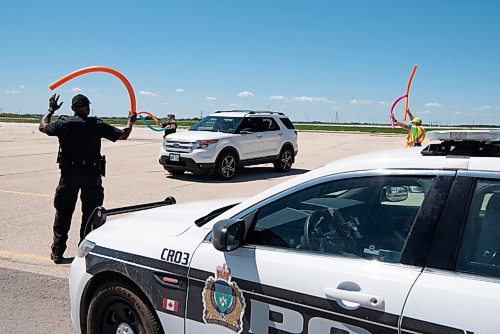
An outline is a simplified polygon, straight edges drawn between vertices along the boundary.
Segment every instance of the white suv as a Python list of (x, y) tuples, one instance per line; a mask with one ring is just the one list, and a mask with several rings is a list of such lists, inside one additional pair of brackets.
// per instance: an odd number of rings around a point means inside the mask
[(298, 150), (297, 141), (297, 133), (291, 121), (282, 113), (276, 112), (236, 111), (218, 111), (202, 119), (187, 131), (179, 132), (165, 136), (160, 155), (159, 162), (170, 173), (176, 175), (188, 171), (198, 174), (214, 173), (219, 179), (228, 180), (235, 175), (239, 167), (265, 163), (273, 163), (276, 170), (280, 172), (288, 172), (291, 168)]
[[(91, 232), (80, 245), (78, 254), (72, 264), (70, 283), (72, 318), (76, 331), (84, 333), (167, 333), (171, 334), (292, 333), (402, 333), (407, 334), (428, 333), (499, 334), (500, 320), (497, 307), (500, 303), (500, 132), (430, 132), (427, 138), (441, 140), (424, 148), (413, 148), (371, 153), (340, 160), (287, 181), (246, 200), (232, 199), (176, 204), (172, 198), (167, 198), (161, 207), (156, 203), (106, 210), (98, 207), (89, 224)], [(106, 215), (136, 211), (106, 222)]]

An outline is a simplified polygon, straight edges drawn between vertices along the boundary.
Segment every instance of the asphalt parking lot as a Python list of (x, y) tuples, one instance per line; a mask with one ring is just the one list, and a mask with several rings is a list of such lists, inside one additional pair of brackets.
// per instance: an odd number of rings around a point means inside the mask
[[(0, 327), (2, 333), (24, 333), (29, 332), (72, 333), (67, 281), (70, 265), (54, 265), (49, 258), (54, 211), (53, 197), (60, 173), (55, 162), (58, 148), (57, 138), (38, 133), (38, 124), (22, 124), (0, 123), (0, 302)], [(189, 174), (174, 177), (169, 175), (158, 162), (158, 154), (161, 143), (161, 133), (135, 127), (129, 140), (114, 143), (104, 140), (102, 152), (107, 158), (107, 175), (104, 179), (105, 197), (104, 207), (108, 208), (162, 200), (167, 196), (174, 196), (178, 203), (183, 202), (209, 199), (250, 196), (297, 175), (319, 167), (337, 159), (358, 153), (404, 146), (404, 137), (400, 135), (378, 135), (343, 133), (299, 132), (299, 152), (290, 174), (275, 173), (272, 164), (246, 167), (229, 183), (206, 177), (199, 177)], [(66, 256), (73, 256), (76, 250), (81, 216), (79, 203), (73, 219)]]

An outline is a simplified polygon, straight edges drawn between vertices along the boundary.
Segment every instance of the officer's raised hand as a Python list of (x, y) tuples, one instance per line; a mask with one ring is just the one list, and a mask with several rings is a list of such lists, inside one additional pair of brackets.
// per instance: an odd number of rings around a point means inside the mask
[(118, 140), (126, 140), (129, 136), (132, 130), (133, 125), (137, 119), (137, 113), (135, 112), (133, 113), (128, 115), (128, 117), (127, 126), (123, 129), (121, 134)]
[(53, 113), (57, 110), (62, 106), (63, 102), (62, 101), (59, 105), (58, 102), (60, 95), (54, 94), (49, 99), (49, 107), (48, 111), (52, 113)]
[(137, 114), (135, 111), (133, 114), (129, 114), (128, 119), (133, 125), (136, 122), (137, 118)]

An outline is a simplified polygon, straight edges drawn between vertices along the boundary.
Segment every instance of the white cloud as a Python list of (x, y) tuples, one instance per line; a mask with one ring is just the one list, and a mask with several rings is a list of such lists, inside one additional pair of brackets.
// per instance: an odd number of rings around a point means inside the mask
[(170, 103), (166, 102), (163, 102), (162, 105), (168, 105)]
[(275, 95), (273, 95), (268, 98), (271, 100), (287, 100), (287, 98), (286, 97), (281, 95), (277, 96)]
[(373, 101), (371, 100), (362, 100), (352, 99), (350, 102), (351, 104), (356, 105), (372, 105), (373, 103)]
[(247, 91), (243, 91), (239, 93), (238, 92), (237, 96), (242, 97), (252, 97), (255, 95), (251, 92)]
[(205, 100), (209, 101), (213, 101), (218, 100), (214, 97), (210, 96), (205, 98), (207, 99)]
[(418, 112), (419, 116), (421, 114), (428, 114), (432, 113), (428, 110), (423, 110), (425, 111), (420, 111)]
[(381, 105), (388, 106), (389, 104), (389, 102), (383, 101), (379, 101), (378, 104)]
[(229, 105), (231, 106), (230, 107), (236, 108), (234, 107), (240, 107), (240, 105), (233, 103)]
[(70, 90), (72, 90), (72, 92), (81, 92), (82, 90), (78, 87), (74, 87)]
[(442, 104), (434, 102), (428, 102), (430, 103), (426, 103), (425, 106), (425, 107), (438, 108), (442, 108), (443, 106)]
[(478, 108), (479, 111), (483, 111), (492, 110), (493, 108), (493, 107), (489, 105), (485, 105)]
[(21, 93), (17, 90), (6, 90), (5, 92), (8, 94), (18, 94)]
[(177, 88), (175, 91), (175, 92), (181, 94), (182, 92), (183, 94), (185, 90), (181, 88)]
[(155, 92), (145, 91), (140, 91), (139, 94), (147, 97), (157, 97), (158, 95), (159, 94), (153, 93)]
[(460, 115), (464, 113), (460, 111), (456, 111), (455, 110), (454, 114)]
[(299, 97), (295, 97), (291, 100), (294, 102), (305, 103), (320, 103), (333, 104), (336, 102), (331, 101), (324, 97), (313, 97), (301, 96)]
[(20, 88), (25, 88), (25, 86), (24, 85), (20, 85)]

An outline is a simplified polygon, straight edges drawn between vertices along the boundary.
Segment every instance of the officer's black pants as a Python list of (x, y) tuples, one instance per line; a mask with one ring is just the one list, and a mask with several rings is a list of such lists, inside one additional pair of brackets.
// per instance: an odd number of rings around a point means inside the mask
[(62, 255), (65, 251), (73, 213), (75, 208), (79, 191), (82, 205), (82, 221), (80, 229), (80, 242), (85, 237), (84, 232), (86, 224), (95, 207), (103, 205), (104, 191), (101, 176), (98, 171), (91, 169), (81, 169), (75, 168), (61, 171), (61, 176), (55, 192), (54, 205), (56, 211), (53, 229), (54, 234), (53, 238), (52, 251), (55, 254)]

